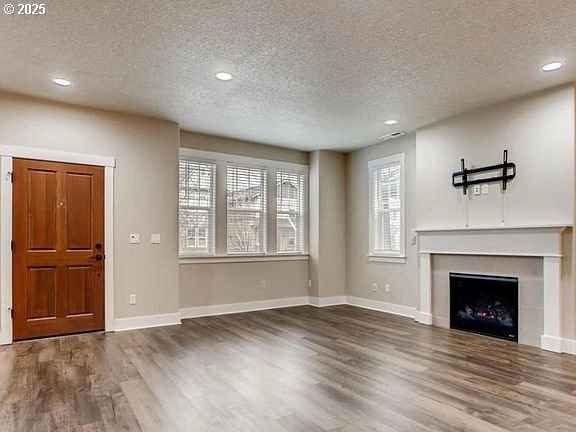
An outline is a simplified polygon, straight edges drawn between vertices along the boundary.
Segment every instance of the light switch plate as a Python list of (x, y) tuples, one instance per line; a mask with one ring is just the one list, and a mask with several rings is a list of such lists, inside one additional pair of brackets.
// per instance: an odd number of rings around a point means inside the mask
[(130, 244), (140, 244), (140, 234), (138, 233), (131, 233), (129, 237), (129, 240)]
[(151, 244), (160, 244), (161, 242), (161, 234), (154, 233), (152, 234), (151, 235), (150, 240)]
[(487, 195), (489, 192), (489, 185), (487, 184), (483, 184), (481, 187), (481, 191), (482, 195)]

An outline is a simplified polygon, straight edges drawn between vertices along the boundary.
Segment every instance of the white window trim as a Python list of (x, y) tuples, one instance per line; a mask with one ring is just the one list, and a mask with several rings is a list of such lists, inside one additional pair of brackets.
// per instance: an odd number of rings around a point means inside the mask
[(225, 256), (188, 257), (179, 259), (179, 264), (183, 265), (190, 264), (203, 264), (226, 263), (258, 262), (269, 262), (292, 261), (309, 261), (309, 254), (291, 254), (281, 253), (283, 254), (271, 255), (254, 254), (250, 255), (240, 255), (236, 254)]
[(395, 256), (373, 255), (368, 255), (368, 258), (367, 256), (369, 262), (377, 262), (390, 263), (403, 264), (407, 261), (405, 256)]
[[(368, 262), (406, 263), (406, 236), (405, 213), (406, 202), (405, 197), (405, 152), (369, 161), (368, 166), (369, 209), (369, 243)], [(376, 253), (374, 250), (374, 228), (373, 213), (374, 209), (372, 195), (372, 174), (374, 170), (396, 163), (400, 163), (401, 167), (400, 179), (401, 209), (401, 238), (400, 251), (397, 253)]]
[[(309, 255), (309, 165), (274, 160), (207, 151), (181, 147), (179, 157), (181, 158), (216, 163), (215, 192), (216, 196), (215, 223), (215, 250), (213, 255), (179, 255), (179, 264), (188, 264), (223, 262), (281, 261), (307, 260)], [(244, 164), (251, 167), (267, 169), (267, 223), (266, 252), (245, 254), (227, 253), (227, 232), (226, 175), (228, 163), (237, 164)], [(303, 253), (277, 252), (276, 211), (277, 199), (276, 180), (276, 170), (285, 170), (303, 174), (305, 179), (304, 211), (307, 219), (305, 225), (305, 249)]]

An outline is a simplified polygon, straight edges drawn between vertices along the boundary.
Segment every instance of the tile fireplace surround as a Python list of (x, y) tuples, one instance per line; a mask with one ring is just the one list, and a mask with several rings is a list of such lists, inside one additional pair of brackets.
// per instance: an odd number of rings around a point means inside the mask
[(433, 325), (432, 292), (432, 255), (454, 255), (502, 257), (537, 257), (543, 259), (543, 316), (544, 326), (540, 341), (540, 348), (556, 352), (569, 352), (576, 355), (576, 348), (574, 340), (564, 339), (562, 334), (563, 300), (563, 260), (562, 235), (572, 227), (564, 226), (528, 226), (524, 227), (499, 227), (447, 229), (416, 229), (418, 237), (419, 267), (419, 302), (415, 318), (420, 324)]

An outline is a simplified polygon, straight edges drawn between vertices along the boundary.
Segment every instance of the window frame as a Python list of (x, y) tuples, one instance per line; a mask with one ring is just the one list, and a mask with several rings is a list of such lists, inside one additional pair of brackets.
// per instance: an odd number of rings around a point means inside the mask
[[(180, 264), (190, 264), (206, 262), (238, 262), (261, 261), (294, 260), (307, 260), (309, 253), (309, 165), (259, 158), (180, 147), (179, 159), (186, 159), (217, 164), (214, 178), (215, 188), (215, 204), (214, 219), (215, 239), (214, 255), (179, 255)], [(266, 251), (257, 253), (227, 253), (227, 219), (228, 215), (227, 196), (227, 164), (236, 164), (250, 167), (266, 169), (267, 204), (266, 209)], [(304, 252), (278, 252), (277, 241), (277, 204), (276, 175), (277, 171), (288, 171), (304, 175)]]
[[(208, 233), (204, 236), (206, 241), (206, 252), (200, 251), (197, 252), (183, 253), (180, 248), (180, 239), (178, 236), (178, 255), (180, 259), (204, 257), (213, 257), (216, 253), (216, 240), (217, 204), (217, 200), (216, 196), (217, 190), (217, 166), (215, 161), (207, 158), (202, 158), (191, 155), (184, 155), (180, 152), (178, 160), (178, 165), (182, 160), (200, 164), (209, 164), (214, 166), (211, 181), (211, 206), (206, 208), (209, 208), (208, 217)], [(180, 201), (178, 198), (178, 235), (180, 235)], [(213, 240), (210, 246), (209, 238), (210, 228), (212, 231)], [(178, 188), (180, 185), (180, 176), (178, 173)], [(196, 240), (196, 244), (198, 244), (198, 236), (195, 230)], [(200, 206), (192, 206), (198, 209), (204, 209)], [(192, 228), (186, 227), (187, 232)]]
[[(399, 153), (369, 161), (368, 164), (369, 227), (369, 246), (368, 257), (369, 261), (380, 262), (405, 263), (406, 255), (406, 228), (405, 219), (406, 207), (405, 184), (405, 153)], [(400, 165), (400, 250), (397, 252), (391, 251), (387, 252), (375, 251), (375, 228), (373, 175), (377, 170), (388, 167), (394, 165)]]

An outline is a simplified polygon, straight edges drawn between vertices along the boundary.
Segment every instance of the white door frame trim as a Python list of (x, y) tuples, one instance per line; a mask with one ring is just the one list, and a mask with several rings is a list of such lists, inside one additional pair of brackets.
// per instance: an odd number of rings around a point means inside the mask
[(115, 158), (111, 157), (17, 146), (0, 145), (0, 288), (0, 345), (12, 344), (13, 334), (11, 314), (12, 304), (12, 253), (11, 249), (12, 233), (12, 185), (11, 176), (13, 158), (19, 158), (58, 162), (103, 166), (105, 170), (105, 250), (106, 254), (105, 267), (105, 331), (114, 331), (114, 247), (113, 214), (114, 178)]

